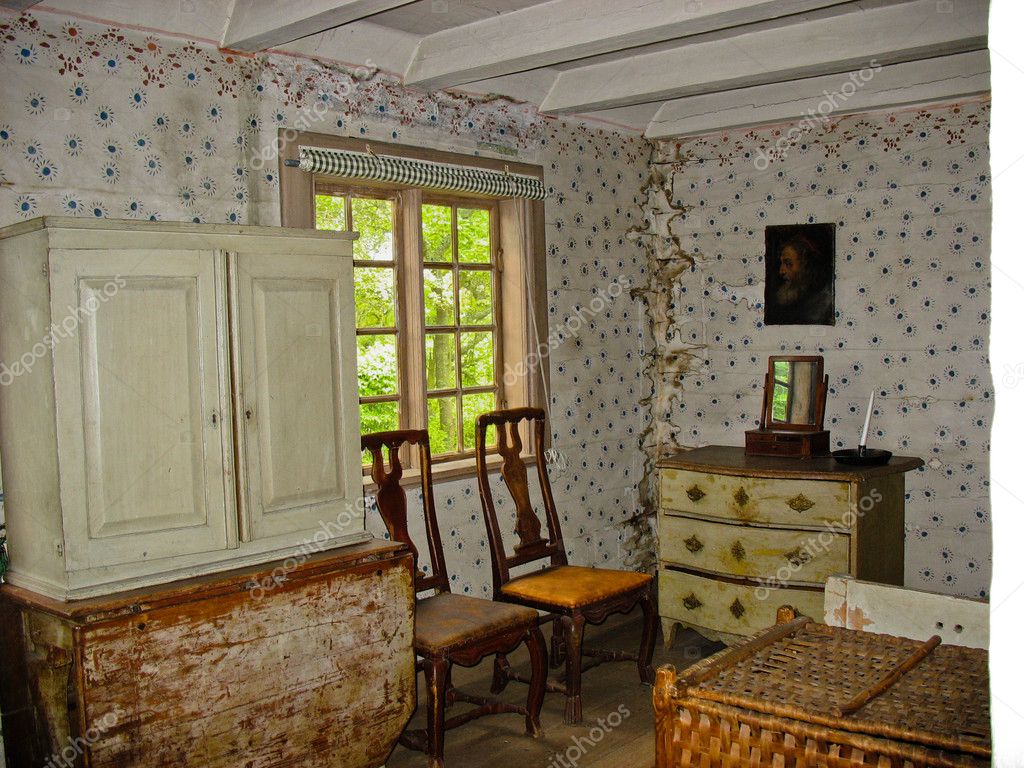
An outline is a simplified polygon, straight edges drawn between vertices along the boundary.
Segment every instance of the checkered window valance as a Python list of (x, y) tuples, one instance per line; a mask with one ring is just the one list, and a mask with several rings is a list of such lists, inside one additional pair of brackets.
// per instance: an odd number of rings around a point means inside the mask
[(357, 179), (373, 180), (425, 188), (467, 192), (502, 198), (544, 199), (546, 193), (541, 179), (519, 174), (395, 157), (339, 150), (299, 147), (298, 167), (305, 171)]

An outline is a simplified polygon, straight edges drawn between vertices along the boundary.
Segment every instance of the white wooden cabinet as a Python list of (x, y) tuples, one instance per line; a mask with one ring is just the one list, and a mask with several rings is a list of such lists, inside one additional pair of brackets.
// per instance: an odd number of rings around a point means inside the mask
[(350, 235), (290, 229), (43, 218), (0, 229), (0, 429), (12, 583), (62, 599), (92, 596), (368, 539), (363, 527)]

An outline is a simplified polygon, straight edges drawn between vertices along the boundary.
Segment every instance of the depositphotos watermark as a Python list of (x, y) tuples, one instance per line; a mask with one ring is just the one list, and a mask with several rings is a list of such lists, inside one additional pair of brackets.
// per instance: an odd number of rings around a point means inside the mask
[(774, 575), (766, 579), (757, 577), (758, 586), (755, 590), (755, 598), (760, 601), (769, 599), (772, 589), (786, 586), (805, 565), (818, 556), (831, 550), (837, 536), (848, 535), (857, 519), (864, 516), (883, 500), (883, 494), (876, 488), (872, 488), (868, 495), (861, 497), (856, 509), (848, 509), (844, 512), (840, 521), (828, 521), (824, 530), (804, 540), (798, 548), (787, 554), (788, 564), (781, 566)]
[(98, 742), (105, 733), (119, 724), (124, 714), (122, 710), (116, 709), (105, 715), (86, 730), (83, 736), (75, 737), (68, 737), (68, 746), (64, 747), (59, 753), (52, 754), (43, 765), (43, 768), (71, 768), (79, 763), (78, 758), (84, 755), (88, 747)]
[(599, 718), (596, 726), (592, 727), (584, 737), (575, 736), (572, 740), (572, 746), (551, 757), (545, 768), (577, 768), (581, 759), (593, 749), (613, 730), (618, 727), (632, 714), (624, 704), (620, 704), (617, 709), (613, 711), (603, 718)]
[(127, 286), (127, 281), (118, 275), (103, 285), (100, 289), (92, 291), (79, 307), (67, 306), (67, 315), (58, 323), (51, 323), (42, 339), (36, 342), (31, 349), (9, 365), (0, 361), (0, 386), (8, 386), (17, 378), (31, 372), (36, 363), (56, 347), (59, 342), (75, 335), (83, 320), (95, 314), (101, 305), (115, 296), (119, 290)]
[(335, 537), (351, 531), (351, 523), (357, 519), (362, 519), (365, 515), (366, 500), (362, 498), (355, 502), (348, 502), (333, 521), (320, 521), (318, 530), (310, 537), (299, 543), (292, 554), (260, 580), (252, 580), (247, 585), (250, 597), (260, 601), (267, 593), (276, 589), (286, 582), (288, 575), (305, 563), (312, 555), (325, 551)]
[(629, 285), (628, 279), (621, 274), (605, 288), (599, 290), (591, 299), (586, 306), (575, 309), (569, 318), (549, 331), (547, 340), (539, 344), (537, 349), (530, 352), (513, 366), (506, 363), (502, 381), (509, 386), (536, 369), (543, 360), (571, 338), (576, 338), (585, 322), (604, 310), (611, 301), (621, 295)]
[(775, 146), (767, 152), (760, 148), (753, 164), (757, 170), (765, 170), (773, 160), (781, 160), (785, 158), (790, 148), (795, 145), (801, 136), (819, 126), (829, 123), (831, 114), (840, 108), (855, 93), (875, 76), (883, 67), (873, 58), (868, 66), (856, 72), (849, 73), (847, 80), (841, 85), (838, 91), (822, 91), (824, 98), (816, 107), (805, 110), (803, 118), (775, 140)]

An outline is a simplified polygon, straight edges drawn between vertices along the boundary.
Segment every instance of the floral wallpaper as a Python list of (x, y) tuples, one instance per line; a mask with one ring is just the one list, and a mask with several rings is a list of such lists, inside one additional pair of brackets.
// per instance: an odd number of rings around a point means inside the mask
[[(549, 192), (546, 207), (549, 324), (559, 343), (550, 355), (549, 406), (555, 456), (552, 482), (573, 563), (622, 565), (634, 562), (627, 545), (634, 531), (626, 521), (638, 514), (637, 483), (644, 466), (636, 447), (647, 417), (638, 403), (651, 386), (642, 375), (644, 338), (639, 306), (624, 288), (640, 280), (646, 264), (643, 251), (625, 235), (639, 220), (639, 197), (651, 146), (641, 139), (539, 117), (534, 108), (504, 100), (412, 91), (372, 67), (349, 69), (285, 55), (237, 56), (203, 45), (132, 32), (41, 12), (32, 16), (0, 16), (0, 67), (5, 107), (0, 120), (0, 225), (45, 215), (276, 225), (280, 222), (276, 156), (271, 153), (279, 128), (288, 127), (509, 158), (543, 165)], [(473, 594), (491, 594), (490, 562), (475, 479), (437, 484), (435, 493), (453, 587)], [(368, 526), (379, 535), (384, 528), (371, 513)], [(511, 504), (503, 521), (512, 526)]]
[[(876, 394), (869, 444), (924, 458), (926, 466), (907, 475), (905, 583), (911, 587), (986, 598), (992, 569), (988, 461), (993, 395), (988, 356), (990, 297), (990, 175), (987, 146), (990, 106), (986, 100), (911, 111), (847, 116), (813, 127), (764, 127), (658, 144), (645, 193), (644, 222), (630, 235), (649, 249), (651, 272), (644, 294), (651, 312), (657, 361), (654, 367), (653, 421), (646, 438), (653, 454), (708, 444), (743, 445), (745, 430), (756, 428), (768, 356), (781, 352), (823, 355), (830, 383), (825, 419), (835, 448), (857, 446), (871, 390)], [(836, 223), (835, 326), (766, 326), (764, 322), (765, 225)]]

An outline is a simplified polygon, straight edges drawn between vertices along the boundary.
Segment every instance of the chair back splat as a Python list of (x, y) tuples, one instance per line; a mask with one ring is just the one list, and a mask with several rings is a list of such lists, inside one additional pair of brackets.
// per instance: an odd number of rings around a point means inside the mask
[[(441, 543), (432, 489), (431, 462), (428, 434), (426, 430), (398, 430), (362, 435), (361, 448), (371, 454), (371, 477), (377, 486), (377, 506), (392, 540), (399, 541), (409, 546), (416, 559), (415, 591), (420, 592), (433, 589), (443, 592), (450, 591), (449, 579)], [(404, 471), (399, 456), (399, 450), (404, 443), (418, 449), (427, 542), (430, 560), (428, 573), (422, 570), (419, 553), (413, 542), (408, 528), (407, 493), (400, 483)], [(385, 467), (384, 448), (388, 450), (388, 468)]]
[[(542, 409), (523, 407), (486, 413), (478, 418), (476, 426), (476, 445), (486, 445), (487, 430), (492, 425), (496, 428), (498, 454), (503, 458), (500, 471), (516, 509), (516, 521), (515, 530), (518, 540), (512, 556), (507, 555), (499, 536), (489, 536), (495, 588), (507, 582), (512, 568), (546, 558), (551, 558), (551, 565), (566, 565), (567, 561), (559, 522), (553, 499), (544, 453), (545, 413)], [(527, 465), (523, 458), (523, 438), (520, 432), (520, 424), (533, 436), (533, 462), (536, 467), (544, 505), (547, 528), (546, 538), (541, 532), (541, 523), (533, 507), (529, 489)], [(488, 530), (498, 531), (497, 514), (486, 466), (486, 457), (478, 450), (477, 455), (477, 472)]]

